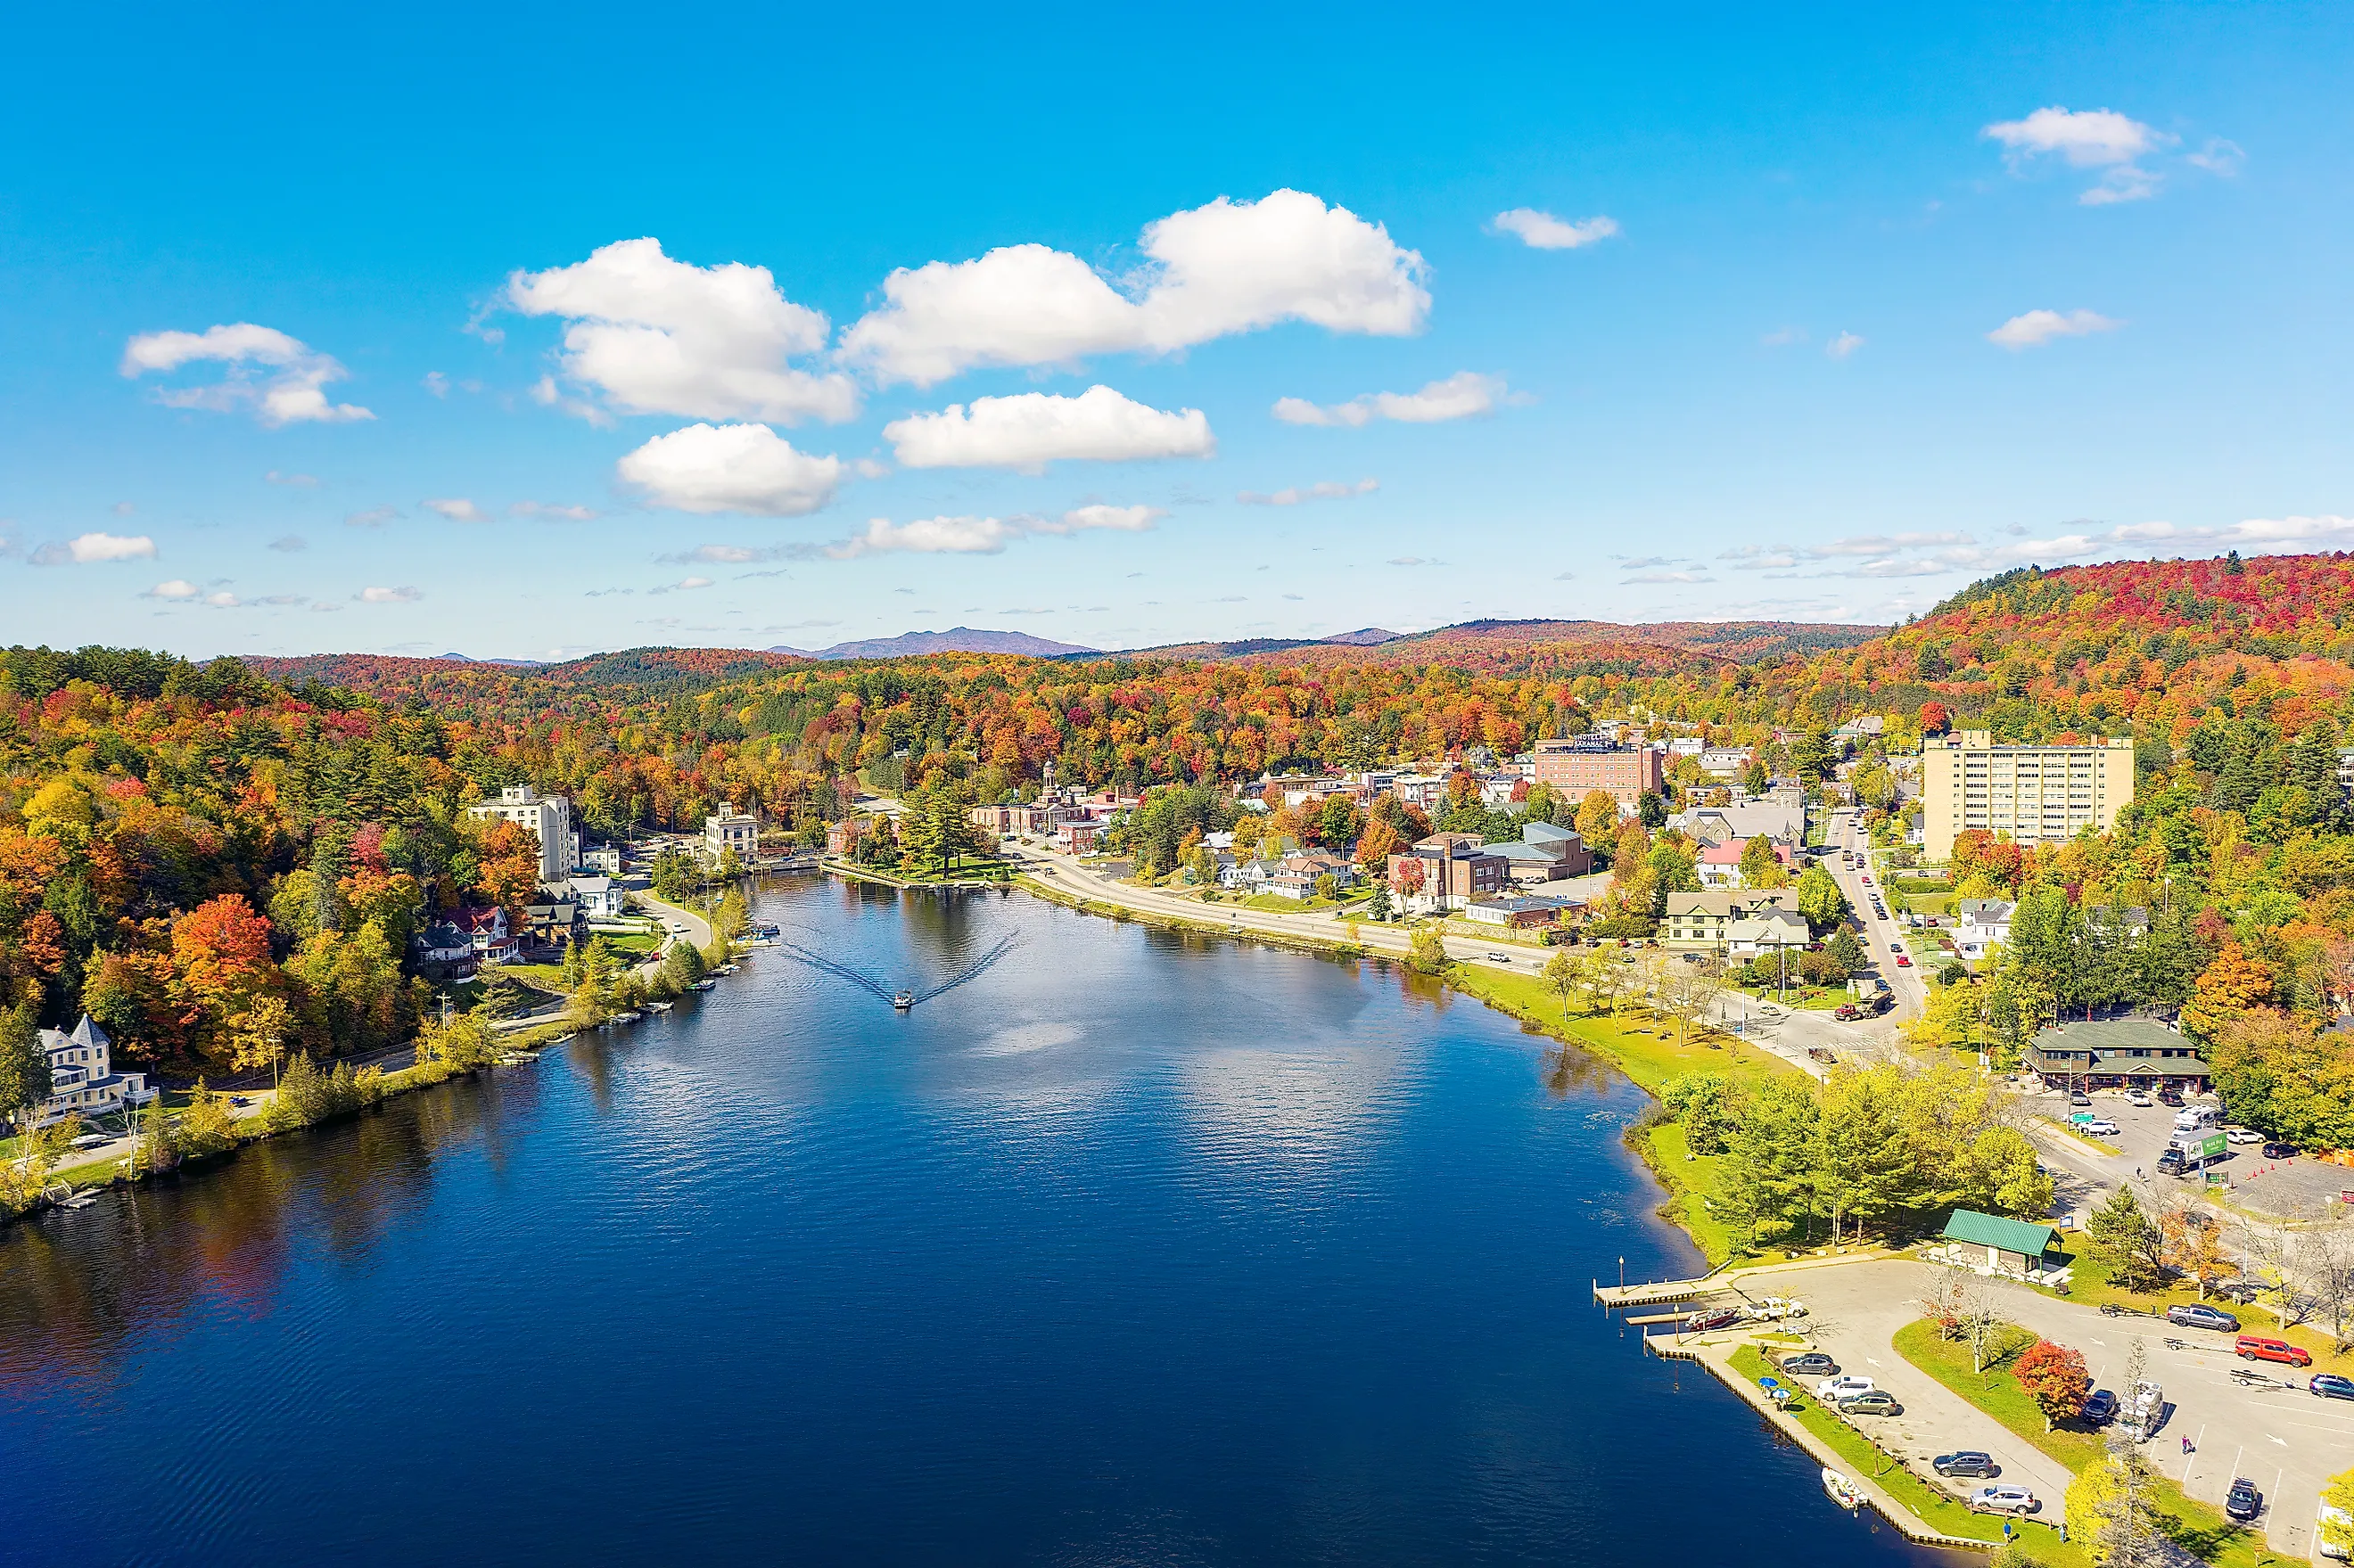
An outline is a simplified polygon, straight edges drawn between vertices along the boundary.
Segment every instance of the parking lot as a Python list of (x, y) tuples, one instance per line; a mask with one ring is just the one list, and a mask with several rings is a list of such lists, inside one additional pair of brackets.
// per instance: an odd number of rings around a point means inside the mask
[[(2286, 1160), (2266, 1159), (2258, 1144), (2230, 1145), (2224, 1157), (2208, 1167), (2226, 1178), (2231, 1201), (2243, 1206), (2278, 1214), (2311, 1213), (2340, 1201), (2341, 1192), (2354, 1190), (2354, 1170), (2302, 1156)], [(2158, 1194), (2178, 1184), (2187, 1192), (2196, 1191), (2200, 1177), (2161, 1178), (2156, 1173), (2157, 1160), (2173, 1135), (2173, 1107), (2134, 1107), (2123, 1092), (2107, 1090), (2093, 1093), (2091, 1112), (2117, 1123), (2119, 1133), (2102, 1139), (2124, 1150), (2120, 1157), (2104, 1157), (2085, 1151), (2077, 1161), (2112, 1182), (2137, 1173)], [(2030, 1101), (2040, 1114), (2061, 1120), (2087, 1107), (2071, 1107), (2064, 1096), (2052, 1093)]]
[[(2303, 1372), (2254, 1362), (2268, 1386), (2242, 1386), (2231, 1374), (2252, 1366), (2236, 1359), (2230, 1333), (2187, 1329), (2143, 1317), (2105, 1318), (2096, 1309), (1998, 1282), (2003, 1318), (2083, 1352), (2096, 1386), (2117, 1392), (2133, 1340), (2142, 1340), (2151, 1372), (2167, 1397), (2168, 1415), (2146, 1449), (2154, 1465), (2194, 1499), (2218, 1507), (2234, 1475), (2250, 1478), (2264, 1495), (2256, 1525), (2275, 1551), (2304, 1555), (2311, 1551), (2321, 1488), (2354, 1457), (2354, 1404), (2316, 1398), (2305, 1390)], [(1744, 1294), (1794, 1296), (1808, 1302), (1816, 1339), (1847, 1372), (1870, 1376), (1903, 1404), (1902, 1416), (1870, 1421), (1866, 1430), (1929, 1477), (1934, 1456), (1965, 1447), (1988, 1451), (2003, 1467), (2003, 1481), (2026, 1485), (2046, 1504), (2041, 1518), (2058, 1520), (2069, 1478), (2066, 1468), (1907, 1362), (1892, 1346), (1895, 1331), (1922, 1316), (1921, 1299), (1929, 1293), (1933, 1266), (1903, 1261), (1875, 1261), (1838, 1267), (1743, 1275)], [(1956, 1480), (1941, 1483), (1961, 1496), (1981, 1482)]]

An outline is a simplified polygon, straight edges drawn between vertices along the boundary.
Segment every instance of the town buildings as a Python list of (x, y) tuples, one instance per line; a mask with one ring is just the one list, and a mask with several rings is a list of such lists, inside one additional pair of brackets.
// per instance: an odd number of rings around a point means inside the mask
[(1390, 856), (1387, 866), (1390, 886), (1398, 891), (1409, 913), (1462, 909), (1475, 899), (1502, 895), (1509, 883), (1508, 860), (1483, 845), (1477, 834), (1439, 832)]
[(1755, 891), (1707, 891), (1668, 895), (1659, 938), (1669, 947), (1745, 955), (1779, 947), (1805, 948), (1809, 934), (1805, 920), (1795, 912), (1795, 893), (1788, 889)]
[(1638, 807), (1643, 794), (1661, 792), (1664, 779), (1662, 753), (1647, 747), (1621, 747), (1585, 737), (1538, 742), (1534, 749), (1534, 779), (1575, 800), (1596, 789), (1612, 795), (1625, 810)]
[(2088, 829), (2106, 831), (2134, 795), (2135, 760), (2130, 739), (2114, 739), (2094, 746), (2039, 747), (1997, 745), (1988, 731), (1973, 729), (1925, 740), (1922, 755), (1924, 853), (1933, 863), (1949, 860), (1956, 837), (1966, 831), (1981, 830), (2024, 843), (2062, 842)]
[(2028, 1043), (2025, 1065), (2052, 1087), (2064, 1089), (2124, 1088), (2202, 1090), (2207, 1085), (2208, 1066), (2193, 1042), (2169, 1024), (2152, 1019), (2126, 1018), (2056, 1023), (2041, 1030)]
[(542, 796), (529, 784), (503, 788), (499, 799), (468, 807), (468, 816), (479, 821), (505, 820), (527, 828), (537, 836), (540, 852), (538, 880), (550, 882), (564, 877), (577, 863), (580, 844), (569, 819), (568, 801), (562, 796)]
[(32, 1121), (44, 1126), (70, 1115), (90, 1116), (109, 1114), (145, 1103), (155, 1097), (143, 1074), (117, 1074), (111, 1065), (111, 1039), (86, 1013), (71, 1033), (45, 1028), (38, 1030), (38, 1044), (48, 1062), (51, 1093), (33, 1109)]

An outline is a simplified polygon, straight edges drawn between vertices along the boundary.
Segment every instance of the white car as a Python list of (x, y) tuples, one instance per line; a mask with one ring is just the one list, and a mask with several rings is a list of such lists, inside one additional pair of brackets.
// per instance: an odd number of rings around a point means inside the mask
[(1818, 1384), (1816, 1391), (1818, 1397), (1826, 1403), (1836, 1404), (1839, 1401), (1873, 1391), (1877, 1385), (1872, 1377), (1856, 1374), (1843, 1374), (1825, 1379)]
[(2105, 1118), (2097, 1118), (2076, 1124), (2079, 1130), (2095, 1137), (2112, 1137), (2119, 1135), (2121, 1129), (2118, 1124)]
[(2243, 1128), (2232, 1128), (2226, 1129), (2225, 1136), (2228, 1143), (2235, 1145), (2255, 1144), (2263, 1141), (2261, 1134)]
[(2021, 1486), (1992, 1485), (1978, 1489), (1970, 1495), (1968, 1505), (1974, 1512), (2006, 1512), (2023, 1515), (2038, 1512), (2041, 1505), (2031, 1491)]

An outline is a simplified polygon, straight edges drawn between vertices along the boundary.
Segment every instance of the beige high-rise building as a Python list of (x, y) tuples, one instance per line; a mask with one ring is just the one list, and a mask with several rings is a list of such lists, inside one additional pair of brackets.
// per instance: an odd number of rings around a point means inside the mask
[(1922, 753), (1924, 853), (1930, 861), (1946, 861), (1958, 833), (1980, 828), (2021, 843), (2054, 842), (2070, 838), (2087, 828), (2107, 830), (2133, 795), (2136, 770), (2132, 741), (2115, 738), (2091, 746), (2054, 747), (1996, 745), (1986, 730), (1956, 732), (1925, 741)]

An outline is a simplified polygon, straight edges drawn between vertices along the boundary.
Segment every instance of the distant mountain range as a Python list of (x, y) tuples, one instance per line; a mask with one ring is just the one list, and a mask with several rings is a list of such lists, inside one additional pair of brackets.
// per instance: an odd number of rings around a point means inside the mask
[(813, 651), (784, 646), (772, 647), (766, 652), (826, 661), (896, 658), (949, 652), (1008, 654), (1042, 658), (1098, 653), (1099, 650), (1013, 631), (999, 631), (957, 627), (943, 632), (914, 631), (893, 637), (853, 641)]

